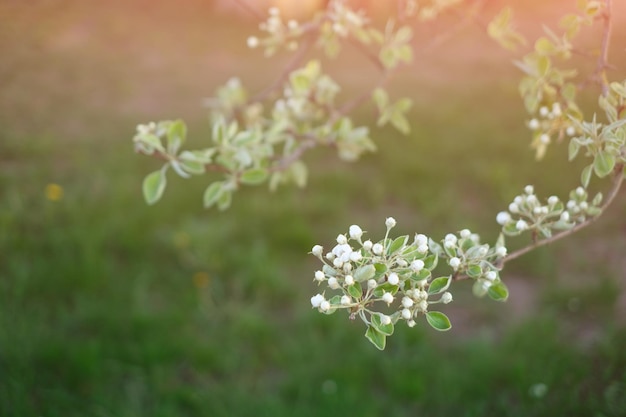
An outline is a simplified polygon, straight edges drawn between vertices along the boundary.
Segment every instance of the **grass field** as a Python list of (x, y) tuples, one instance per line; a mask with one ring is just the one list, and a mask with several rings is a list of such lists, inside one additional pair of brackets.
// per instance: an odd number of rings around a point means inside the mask
[[(597, 224), (575, 236), (513, 262), (502, 275), (513, 293), (506, 305), (472, 298), (470, 286), (460, 282), (446, 311), (454, 325), (449, 333), (436, 333), (423, 326), (399, 327), (382, 353), (363, 338), (364, 327), (342, 315), (324, 316), (310, 309), (309, 298), (318, 290), (311, 280), (318, 263), (307, 253), (314, 244), (331, 245), (335, 236), (356, 222), (375, 236), (381, 236), (386, 215), (398, 219), (397, 234), (422, 232), (435, 236), (467, 227), (492, 240), (497, 234), (495, 215), (528, 183), (534, 183), (540, 195), (561, 195), (578, 185), (579, 162), (568, 164), (565, 144), (551, 148), (545, 161), (534, 162), (515, 85), (518, 75), (509, 63), (515, 55), (498, 50), (473, 27), (461, 34), (457, 45), (421, 58), (419, 66), (401, 73), (390, 89), (413, 97), (412, 134), (406, 138), (389, 129), (373, 130), (379, 151), (350, 166), (340, 162), (330, 150), (314, 150), (306, 159), (311, 168), (310, 184), (303, 190), (285, 188), (271, 195), (263, 188), (247, 188), (236, 195), (232, 209), (223, 213), (201, 209), (201, 195), (209, 179), (172, 180), (161, 203), (147, 207), (141, 196), (141, 179), (158, 164), (131, 151), (135, 124), (162, 118), (186, 118), (196, 145), (210, 134), (201, 100), (234, 73), (255, 90), (272, 80), (283, 59), (267, 61), (244, 47), (252, 24), (211, 12), (197, 0), (178, 7), (116, 1), (100, 7), (77, 1), (4, 2), (0, 2), (0, 78), (4, 79), (0, 95), (0, 417), (307, 416), (626, 416), (626, 199), (623, 194)], [(352, 92), (366, 87), (374, 74), (349, 57), (327, 66)], [(360, 122), (372, 124), (372, 109), (366, 106), (355, 115)], [(613, 77), (624, 76), (623, 55)], [(537, 9), (549, 19), (553, 10)], [(594, 181), (593, 190), (606, 186)]]

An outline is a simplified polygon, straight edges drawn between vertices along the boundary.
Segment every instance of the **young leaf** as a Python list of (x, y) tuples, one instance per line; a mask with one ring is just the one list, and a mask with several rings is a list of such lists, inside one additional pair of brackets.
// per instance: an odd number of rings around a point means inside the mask
[(595, 172), (598, 177), (602, 178), (606, 176), (611, 173), (615, 165), (615, 157), (610, 153), (606, 151), (601, 151), (597, 153), (594, 159), (593, 167)]
[(448, 289), (450, 285), (451, 281), (451, 276), (445, 277), (439, 277), (433, 280), (430, 284), (428, 290), (428, 294), (432, 295), (434, 294), (438, 294)]
[(181, 119), (174, 121), (170, 122), (167, 131), (168, 152), (171, 154), (176, 154), (181, 145), (183, 144), (186, 138), (187, 133), (187, 129), (185, 124)]
[(354, 284), (348, 287), (348, 292), (352, 297), (356, 299), (360, 299), (363, 295), (361, 286), (358, 281), (354, 283)]
[(369, 326), (365, 334), (365, 337), (380, 350), (384, 350), (386, 343), (386, 336), (371, 326)]
[(381, 333), (387, 336), (391, 336), (392, 335), (394, 330), (394, 326), (393, 323), (385, 324), (387, 325), (382, 324), (381, 319), (381, 317), (377, 314), (372, 314), (371, 319), (371, 325), (377, 330)]
[(159, 170), (151, 173), (146, 176), (143, 182), (143, 192), (144, 198), (147, 204), (151, 205), (157, 202), (162, 196), (166, 186), (166, 178), (165, 173), (163, 169)]
[(356, 270), (353, 275), (354, 279), (358, 282), (360, 282), (368, 280), (372, 278), (373, 278), (376, 273), (376, 268), (374, 265), (368, 264), (369, 265), (364, 265), (356, 269)]
[(243, 172), (240, 177), (240, 181), (244, 184), (255, 185), (259, 184), (263, 182), (267, 179), (268, 175), (268, 171), (263, 168), (254, 168)]
[(216, 203), (223, 193), (223, 182), (217, 181), (208, 186), (204, 193), (203, 200), (204, 208), (208, 208), (212, 206)]
[(592, 165), (589, 165), (584, 168), (581, 174), (581, 182), (584, 188), (587, 188), (589, 184), (593, 167), (593, 163)]
[(496, 283), (490, 286), (487, 292), (490, 298), (494, 299), (492, 300), (503, 302), (507, 300), (509, 295), (507, 287), (501, 282)]
[(443, 313), (435, 311), (426, 313), (426, 319), (430, 326), (439, 331), (447, 331), (452, 327), (449, 318)]
[(390, 244), (388, 248), (387, 253), (389, 255), (393, 254), (405, 246), (408, 239), (408, 235), (404, 235), (397, 238)]

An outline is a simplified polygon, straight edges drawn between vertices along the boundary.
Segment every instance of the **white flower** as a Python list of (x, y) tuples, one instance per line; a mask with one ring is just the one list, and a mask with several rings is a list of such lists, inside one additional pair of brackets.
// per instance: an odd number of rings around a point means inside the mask
[(392, 294), (388, 292), (386, 292), (382, 295), (382, 299), (385, 303), (390, 304), (393, 302), (394, 298)]
[(462, 238), (467, 238), (471, 236), (471, 231), (468, 229), (464, 229), (460, 231), (459, 234)]
[(534, 118), (529, 121), (528, 126), (531, 130), (537, 130), (540, 126), (539, 121), (536, 119)]
[(582, 210), (586, 210), (588, 207), (588, 203), (586, 201), (582, 201), (579, 205), (580, 209)]
[(406, 308), (402, 310), (402, 316), (405, 320), (409, 320), (412, 316), (412, 314), (410, 310)]
[(416, 324), (416, 322), (415, 321), (411, 319), (412, 320), (407, 321), (407, 325), (411, 328), (415, 326)]
[(534, 208), (533, 211), (534, 214), (538, 215), (542, 214), (543, 210), (543, 207), (540, 207), (538, 206)]
[(552, 206), (556, 205), (559, 202), (559, 198), (556, 196), (550, 196), (548, 199), (548, 204)]
[(444, 247), (450, 249), (451, 249), (455, 248), (456, 244), (457, 243), (447, 240), (445, 241), (444, 242)]
[(319, 245), (315, 245), (312, 249), (311, 253), (315, 256), (319, 257), (321, 256), (323, 251), (323, 247)]
[(414, 304), (414, 302), (410, 297), (406, 296), (402, 298), (402, 304), (405, 308), (409, 308), (413, 306)]
[(349, 275), (346, 275), (344, 279), (344, 283), (349, 286), (354, 284), (354, 280), (353, 276)]
[(503, 257), (507, 255), (507, 248), (503, 246), (499, 246), (496, 250), (496, 255), (499, 257)]
[(314, 295), (316, 296), (311, 297), (311, 306), (315, 308), (320, 307), (320, 304), (325, 300), (323, 295), (319, 294)]
[(546, 106), (542, 106), (539, 110), (539, 114), (544, 117), (545, 117), (549, 114), (549, 110)]
[(377, 243), (373, 245), (372, 249), (374, 253), (374, 254), (379, 255), (383, 252), (383, 247), (381, 244)]
[(470, 240), (475, 243), (479, 243), (480, 240), (480, 236), (476, 233), (472, 233), (470, 237)]
[(569, 136), (574, 136), (576, 134), (576, 130), (575, 127), (571, 126), (568, 126), (566, 130), (566, 134)]
[(528, 227), (528, 225), (526, 221), (520, 219), (516, 224), (516, 229), (520, 231), (526, 230)]
[(519, 208), (517, 203), (513, 202), (509, 204), (508, 209), (511, 213), (517, 213), (519, 212)]
[(367, 241), (363, 242), (363, 248), (368, 251), (372, 249), (373, 243), (369, 240), (365, 240)]
[(449, 292), (444, 292), (441, 297), (441, 301), (445, 304), (446, 304), (450, 303), (453, 299), (452, 294)]
[(488, 248), (484, 246), (483, 246), (479, 248), (478, 251), (479, 256), (486, 256), (488, 252)]
[(534, 187), (532, 185), (529, 185), (525, 186), (524, 190), (526, 194), (530, 195), (534, 193)]
[(538, 200), (536, 196), (531, 194), (526, 198), (526, 202), (530, 205), (534, 205), (538, 203)]
[(562, 113), (561, 107), (559, 103), (553, 103), (552, 110), (552, 114), (557, 117), (561, 115)]
[(375, 289), (377, 286), (378, 285), (376, 280), (372, 279), (371, 279), (367, 281), (368, 289)]
[(494, 281), (497, 277), (497, 275), (496, 271), (490, 270), (485, 273), (485, 278), (490, 281)]
[(422, 254), (428, 252), (429, 248), (427, 244), (422, 244), (417, 247), (417, 251)]
[(566, 205), (567, 208), (570, 209), (570, 210), (575, 208), (576, 206), (577, 208), (577, 203), (573, 200), (569, 200)]
[(520, 205), (526, 200), (521, 197), (523, 196), (516, 196), (513, 202), (517, 205), (519, 206)]
[(333, 265), (337, 268), (341, 268), (343, 266), (344, 262), (339, 258), (335, 258), (333, 261)]
[(426, 235), (422, 234), (416, 234), (415, 237), (414, 241), (417, 246), (426, 245), (428, 244), (428, 238)]
[(387, 325), (391, 324), (391, 318), (387, 315), (381, 314), (380, 318), (381, 320), (381, 324), (383, 325)]
[(325, 256), (328, 260), (332, 260), (335, 259), (335, 254), (331, 252), (328, 252)]
[(585, 192), (584, 188), (579, 186), (576, 190), (575, 193), (580, 197), (584, 196)]
[(570, 218), (569, 212), (565, 211), (561, 213), (560, 220), (564, 222), (569, 222)]
[(321, 282), (325, 280), (325, 274), (321, 271), (319, 270), (315, 272), (315, 279), (316, 281)]
[(347, 239), (345, 235), (341, 234), (339, 234), (336, 239), (336, 240), (339, 245), (342, 245), (347, 244)]
[(511, 217), (509, 213), (505, 211), (502, 211), (497, 214), (496, 219), (497, 223), (501, 225), (505, 225), (507, 223), (511, 220)]
[(542, 144), (549, 144), (550, 142), (550, 137), (549, 135), (544, 133), (545, 134), (540, 135), (539, 139)]
[(399, 278), (397, 274), (397, 273), (394, 272), (390, 274), (387, 281), (391, 284), (393, 285), (397, 285), (399, 282)]
[(428, 302), (425, 300), (423, 300), (419, 302), (419, 309), (424, 312), (426, 312), (428, 308)]
[(343, 271), (347, 274), (349, 274), (352, 270), (353, 268), (351, 263), (345, 263), (343, 266)]
[(341, 301), (340, 301), (343, 306), (351, 304), (352, 301), (350, 296), (345, 295), (341, 297)]
[(391, 228), (393, 228), (396, 224), (396, 220), (392, 217), (388, 217), (385, 222), (386, 227), (390, 229)]
[(259, 40), (258, 38), (254, 36), (251, 36), (247, 38), (247, 46), (252, 49), (256, 48), (259, 44)]
[(337, 279), (334, 277), (330, 277), (328, 280), (328, 286), (332, 289), (338, 289), (340, 286)]
[(320, 303), (319, 309), (324, 312), (329, 310), (330, 309), (330, 305), (329, 301), (325, 300)]
[(268, 10), (269, 14), (272, 16), (278, 16), (280, 14), (280, 10), (276, 7), (270, 7)]
[(351, 225), (349, 229), (349, 234), (351, 238), (356, 240), (360, 239), (363, 233), (362, 229), (357, 225)]
[(412, 270), (416, 272), (420, 272), (424, 267), (425, 265), (424, 261), (418, 259), (411, 262), (410, 266)]
[(457, 270), (461, 263), (461, 260), (457, 257), (451, 257), (448, 262), (451, 267), (455, 270)]

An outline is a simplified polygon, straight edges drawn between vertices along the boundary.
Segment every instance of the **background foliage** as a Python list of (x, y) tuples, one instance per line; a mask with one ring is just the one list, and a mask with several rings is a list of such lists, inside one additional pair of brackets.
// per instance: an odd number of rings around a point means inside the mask
[[(400, 327), (382, 355), (362, 337), (363, 328), (309, 310), (316, 260), (306, 255), (313, 243), (331, 242), (337, 232), (357, 222), (374, 235), (382, 235), (381, 217), (395, 216), (400, 234), (422, 231), (435, 235), (466, 226), (491, 239), (499, 231), (493, 217), (525, 183), (535, 183), (542, 194), (563, 193), (576, 186), (576, 177), (561, 173), (582, 169), (569, 165), (565, 146), (552, 147), (543, 161), (535, 163), (516, 86), (520, 73), (509, 63), (514, 56), (499, 49), (477, 28), (470, 27), (440, 50), (418, 58), (416, 67), (401, 73), (390, 86), (399, 94), (411, 91), (412, 134), (406, 138), (390, 128), (372, 131), (380, 151), (346, 167), (332, 152), (317, 150), (308, 156), (312, 173), (308, 189), (284, 188), (269, 198), (266, 189), (244, 190), (228, 212), (204, 211), (198, 198), (206, 186), (201, 177), (172, 187), (157, 206), (147, 207), (141, 199), (141, 177), (154, 168), (153, 161), (131, 155), (129, 139), (138, 120), (185, 117), (193, 141), (200, 143), (211, 131), (200, 101), (234, 73), (259, 90), (273, 77), (286, 56), (268, 62), (245, 47), (253, 21), (215, 10), (211, 4), (190, 0), (184, 6), (120, 1), (97, 5), (75, 1), (0, 2), (0, 78), (0, 263), (0, 416), (20, 416), (377, 415), (589, 415), (618, 416), (626, 413), (626, 293), (624, 289), (626, 238), (623, 195), (595, 226), (509, 265), (504, 278), (512, 293), (508, 304), (474, 300), (470, 288), (446, 310), (456, 328), (446, 334)], [(358, 91), (376, 75), (358, 55), (347, 51), (326, 66), (347, 89), (345, 96)], [(521, 29), (539, 34), (538, 20), (553, 23), (568, 2), (526, 2), (518, 14)], [(611, 61), (624, 73), (623, 45), (615, 41)], [(363, 107), (355, 117), (370, 125), (376, 116), (372, 108)], [(615, 40), (624, 35), (623, 25), (616, 24)], [(422, 37), (439, 29), (427, 25)], [(486, 11), (495, 15), (499, 3)]]

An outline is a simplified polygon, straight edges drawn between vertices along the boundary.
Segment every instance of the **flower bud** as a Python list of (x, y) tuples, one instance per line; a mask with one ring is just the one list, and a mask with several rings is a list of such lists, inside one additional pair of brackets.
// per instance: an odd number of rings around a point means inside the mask
[(383, 246), (381, 244), (377, 243), (373, 245), (372, 250), (374, 253), (374, 254), (378, 255), (382, 254), (383, 250)]
[(396, 220), (392, 217), (388, 217), (385, 222), (385, 224), (388, 229), (393, 228), (396, 224)]
[(341, 234), (339, 234), (336, 239), (337, 243), (340, 245), (346, 244), (347, 243), (347, 239), (345, 235)]
[(425, 300), (423, 300), (419, 302), (419, 308), (422, 312), (426, 312), (428, 308), (428, 302)]
[(520, 219), (516, 224), (516, 228), (518, 231), (522, 231), (527, 229), (528, 227), (528, 225), (526, 221)]
[(417, 251), (422, 254), (427, 253), (429, 249), (428, 245), (426, 244), (422, 244), (417, 247)]
[(576, 195), (580, 197), (584, 196), (585, 192), (584, 188), (579, 186), (578, 188), (577, 186), (576, 192), (575, 190)]
[(538, 120), (534, 118), (529, 121), (528, 126), (531, 130), (535, 130), (539, 129), (540, 125)]
[(412, 316), (412, 314), (410, 310), (406, 308), (402, 310), (402, 316), (405, 320), (409, 320)]
[(349, 260), (353, 262), (357, 262), (361, 260), (362, 258), (361, 252), (359, 251), (354, 251), (356, 252), (351, 252), (349, 256)]
[(357, 225), (351, 225), (349, 229), (349, 234), (351, 238), (356, 240), (360, 239), (363, 233), (362, 229)]
[(321, 256), (323, 251), (323, 247), (319, 245), (315, 245), (312, 249), (311, 253), (315, 256), (319, 257)]
[(534, 193), (534, 187), (532, 185), (529, 185), (525, 186), (524, 190), (526, 194), (530, 195)]
[(471, 231), (468, 229), (464, 229), (460, 231), (459, 234), (462, 238), (467, 238), (471, 236)]
[(441, 301), (445, 304), (446, 304), (450, 303), (453, 299), (452, 294), (449, 292), (444, 292), (441, 297)]
[(539, 138), (540, 143), (545, 144), (549, 144), (550, 142), (550, 137), (549, 135), (544, 133), (545, 134), (541, 134)]
[(321, 302), (319, 306), (320, 310), (324, 312), (329, 310), (330, 308), (330, 303), (326, 300), (325, 300)]
[(365, 240), (367, 241), (363, 242), (363, 248), (368, 251), (372, 249), (373, 243), (369, 240)]
[(505, 211), (502, 211), (497, 214), (496, 219), (497, 223), (504, 226), (507, 223), (511, 220), (511, 217), (509, 213)]
[(316, 281), (321, 282), (325, 280), (325, 274), (321, 271), (319, 270), (315, 272), (315, 279)]
[(416, 324), (416, 322), (412, 319), (407, 321), (407, 325), (411, 328), (415, 326)]
[(451, 267), (455, 270), (457, 270), (461, 263), (461, 260), (457, 257), (451, 257), (448, 262)]
[(351, 304), (352, 301), (350, 296), (345, 295), (341, 297), (341, 301), (340, 301), (343, 306)]
[(569, 212), (565, 211), (561, 213), (560, 220), (564, 222), (569, 222), (570, 218)]
[(392, 294), (388, 292), (385, 292), (382, 296), (382, 301), (383, 301), (388, 304), (390, 304), (393, 302), (394, 298)]
[(503, 246), (498, 246), (496, 250), (496, 255), (499, 257), (503, 257), (507, 255), (507, 248)]
[(508, 208), (509, 212), (513, 213), (517, 213), (519, 212), (519, 208), (517, 203), (513, 202), (509, 204)]
[(328, 286), (332, 289), (338, 289), (340, 286), (336, 277), (330, 277), (328, 280)]
[(412, 299), (407, 296), (404, 296), (402, 300), (402, 304), (405, 308), (409, 308), (413, 306), (414, 302)]
[(391, 324), (391, 318), (387, 315), (381, 314), (380, 320), (381, 318), (381, 324), (383, 325), (387, 325)]
[(545, 117), (549, 114), (549, 110), (546, 106), (542, 106), (539, 110), (539, 114), (543, 117)]
[(556, 205), (559, 202), (559, 198), (556, 196), (550, 196), (548, 199), (548, 204), (552, 206)]
[(554, 102), (552, 108), (552, 114), (557, 117), (561, 115), (562, 113), (561, 107), (559, 103), (558, 102)]
[(576, 133), (576, 129), (572, 126), (568, 126), (566, 129), (566, 134), (569, 136), (574, 136)]
[(349, 275), (346, 275), (344, 279), (344, 283), (349, 286), (354, 284), (354, 280), (353, 276)]
[(256, 48), (259, 44), (259, 40), (258, 38), (254, 36), (250, 36), (247, 40), (247, 46), (252, 49)]
[(367, 283), (368, 289), (375, 289), (378, 285), (377, 281), (373, 279), (369, 279)]
[(311, 297), (311, 306), (315, 308), (320, 307), (320, 304), (325, 300), (323, 295), (319, 294), (314, 295), (316, 296)]
[(450, 233), (446, 235), (444, 241), (447, 242), (451, 242), (454, 244), (456, 244), (457, 240), (457, 236), (453, 234)]
[(399, 282), (399, 278), (397, 274), (397, 273), (394, 272), (390, 274), (387, 280), (391, 285), (397, 285)]
[(412, 270), (416, 272), (420, 272), (424, 267), (425, 265), (424, 261), (418, 259), (411, 262), (410, 266)]
[(416, 234), (414, 241), (418, 246), (420, 246), (426, 244), (427, 246), (428, 242), (428, 238), (426, 235), (422, 234)]
[(485, 273), (485, 278), (490, 281), (494, 281), (497, 277), (497, 275), (496, 271), (490, 270)]

